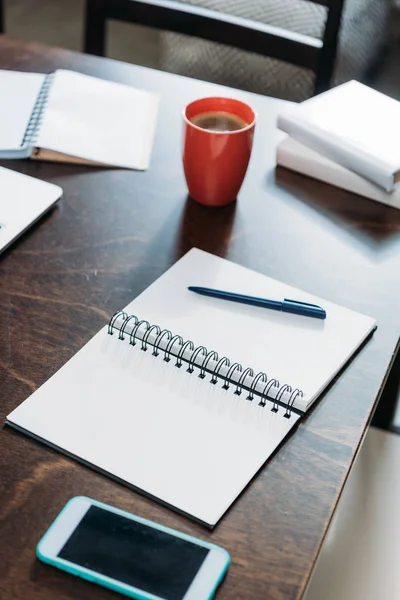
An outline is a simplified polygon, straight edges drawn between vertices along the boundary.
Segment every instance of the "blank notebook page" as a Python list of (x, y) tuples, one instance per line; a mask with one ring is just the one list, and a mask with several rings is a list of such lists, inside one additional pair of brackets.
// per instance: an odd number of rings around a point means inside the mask
[(33, 73), (25, 73), (10, 71), (0, 70), (0, 150), (16, 150), (20, 148), (22, 144), (27, 126), (29, 122), (33, 108), (45, 78), (45, 75)]
[[(185, 368), (177, 369), (174, 361), (167, 362), (114, 335), (108, 335), (106, 326), (56, 374), (8, 417), (9, 423), (79, 458), (211, 526), (215, 524), (300, 418), (300, 414), (293, 412), (288, 420), (283, 409), (274, 414), (269, 403), (264, 407), (246, 400), (246, 394), (236, 395), (234, 385), (225, 391), (220, 384), (211, 386), (209, 375), (204, 379), (198, 378), (198, 371), (189, 374)], [(311, 319), (202, 297), (187, 291), (187, 285), (207, 285), (229, 290), (278, 297), (289, 291), (289, 297), (311, 300), (315, 298), (254, 272), (194, 248), (127, 307), (126, 311), (203, 345), (257, 370), (261, 369), (276, 378), (275, 368), (295, 386), (298, 375), (307, 389), (308, 404), (318, 389), (324, 387), (326, 374), (332, 375), (372, 329), (374, 320), (323, 301), (328, 314), (326, 326)]]
[(144, 169), (148, 166), (155, 127), (158, 104), (158, 95), (124, 85), (66, 70), (57, 70), (54, 74), (43, 118), (36, 143), (38, 147), (97, 163), (129, 168)]

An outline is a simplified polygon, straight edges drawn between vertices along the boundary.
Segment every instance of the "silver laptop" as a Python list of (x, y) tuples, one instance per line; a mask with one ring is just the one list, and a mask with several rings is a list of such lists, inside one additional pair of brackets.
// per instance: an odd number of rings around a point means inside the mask
[(5, 168), (0, 167), (0, 252), (8, 246), (19, 236), (24, 232), (58, 201), (62, 195), (62, 190), (59, 186), (36, 179)]

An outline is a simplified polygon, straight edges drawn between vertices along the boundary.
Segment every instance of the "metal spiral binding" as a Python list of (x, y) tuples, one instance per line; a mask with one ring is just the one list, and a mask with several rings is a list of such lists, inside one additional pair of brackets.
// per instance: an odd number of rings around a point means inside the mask
[(46, 76), (39, 93), (32, 111), (22, 142), (22, 146), (34, 146), (37, 139), (44, 112), (47, 102), (50, 89), (54, 79), (55, 73), (51, 73)]
[[(267, 377), (266, 373), (260, 372), (255, 374), (252, 368), (248, 367), (244, 369), (240, 363), (233, 362), (225, 356), (221, 358), (215, 350), (210, 351), (204, 346), (195, 346), (191, 340), (185, 340), (179, 335), (174, 335), (170, 330), (165, 329), (122, 311), (117, 311), (111, 318), (108, 324), (108, 334), (113, 335), (117, 331), (119, 340), (129, 339), (129, 343), (133, 346), (140, 342), (141, 351), (147, 351), (150, 346), (153, 350), (152, 355), (156, 357), (164, 353), (164, 362), (169, 362), (172, 356), (176, 358), (175, 367), (180, 369), (184, 362), (188, 365), (187, 372), (192, 373), (198, 368), (200, 378), (204, 379), (208, 372), (211, 376), (210, 383), (215, 385), (219, 379), (222, 383), (222, 389), (228, 390), (232, 384), (234, 388), (234, 394), (240, 396), (244, 390), (248, 392), (246, 399), (252, 402), (256, 395), (259, 400), (258, 405), (264, 408), (267, 404), (272, 405), (271, 411), (277, 413), (281, 406), (284, 410), (284, 418), (290, 418), (293, 411), (298, 412), (293, 406), (298, 397), (303, 397), (303, 392), (297, 388), (293, 389), (289, 384), (282, 384), (276, 379)], [(215, 364), (213, 369), (209, 365), (212, 360)]]

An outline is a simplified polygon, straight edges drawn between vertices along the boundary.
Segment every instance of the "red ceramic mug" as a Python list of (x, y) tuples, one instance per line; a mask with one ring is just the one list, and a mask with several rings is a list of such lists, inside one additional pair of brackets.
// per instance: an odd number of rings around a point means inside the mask
[[(183, 159), (184, 170), (190, 196), (199, 203), (209, 206), (223, 206), (234, 200), (239, 192), (247, 170), (252, 148), (256, 118), (255, 112), (245, 103), (232, 99), (215, 97), (196, 100), (187, 106), (183, 112), (183, 116), (185, 125)], [(203, 116), (208, 114), (218, 114), (236, 120), (238, 129), (227, 131), (219, 131), (201, 126)]]

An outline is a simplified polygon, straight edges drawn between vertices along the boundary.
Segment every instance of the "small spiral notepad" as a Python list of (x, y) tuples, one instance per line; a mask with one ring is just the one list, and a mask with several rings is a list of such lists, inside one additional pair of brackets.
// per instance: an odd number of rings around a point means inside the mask
[[(115, 313), (104, 328), (61, 369), (7, 418), (8, 424), (174, 508), (213, 527), (318, 396), (376, 326), (374, 320), (194, 248), (124, 309)], [(190, 284), (279, 299), (289, 297), (322, 305), (328, 314), (325, 321), (200, 296), (186, 290)]]
[(128, 86), (75, 72), (61, 69), (47, 75), (0, 70), (0, 158), (29, 158), (96, 165), (105, 165), (133, 169), (148, 169), (155, 130), (159, 99), (156, 94)]

